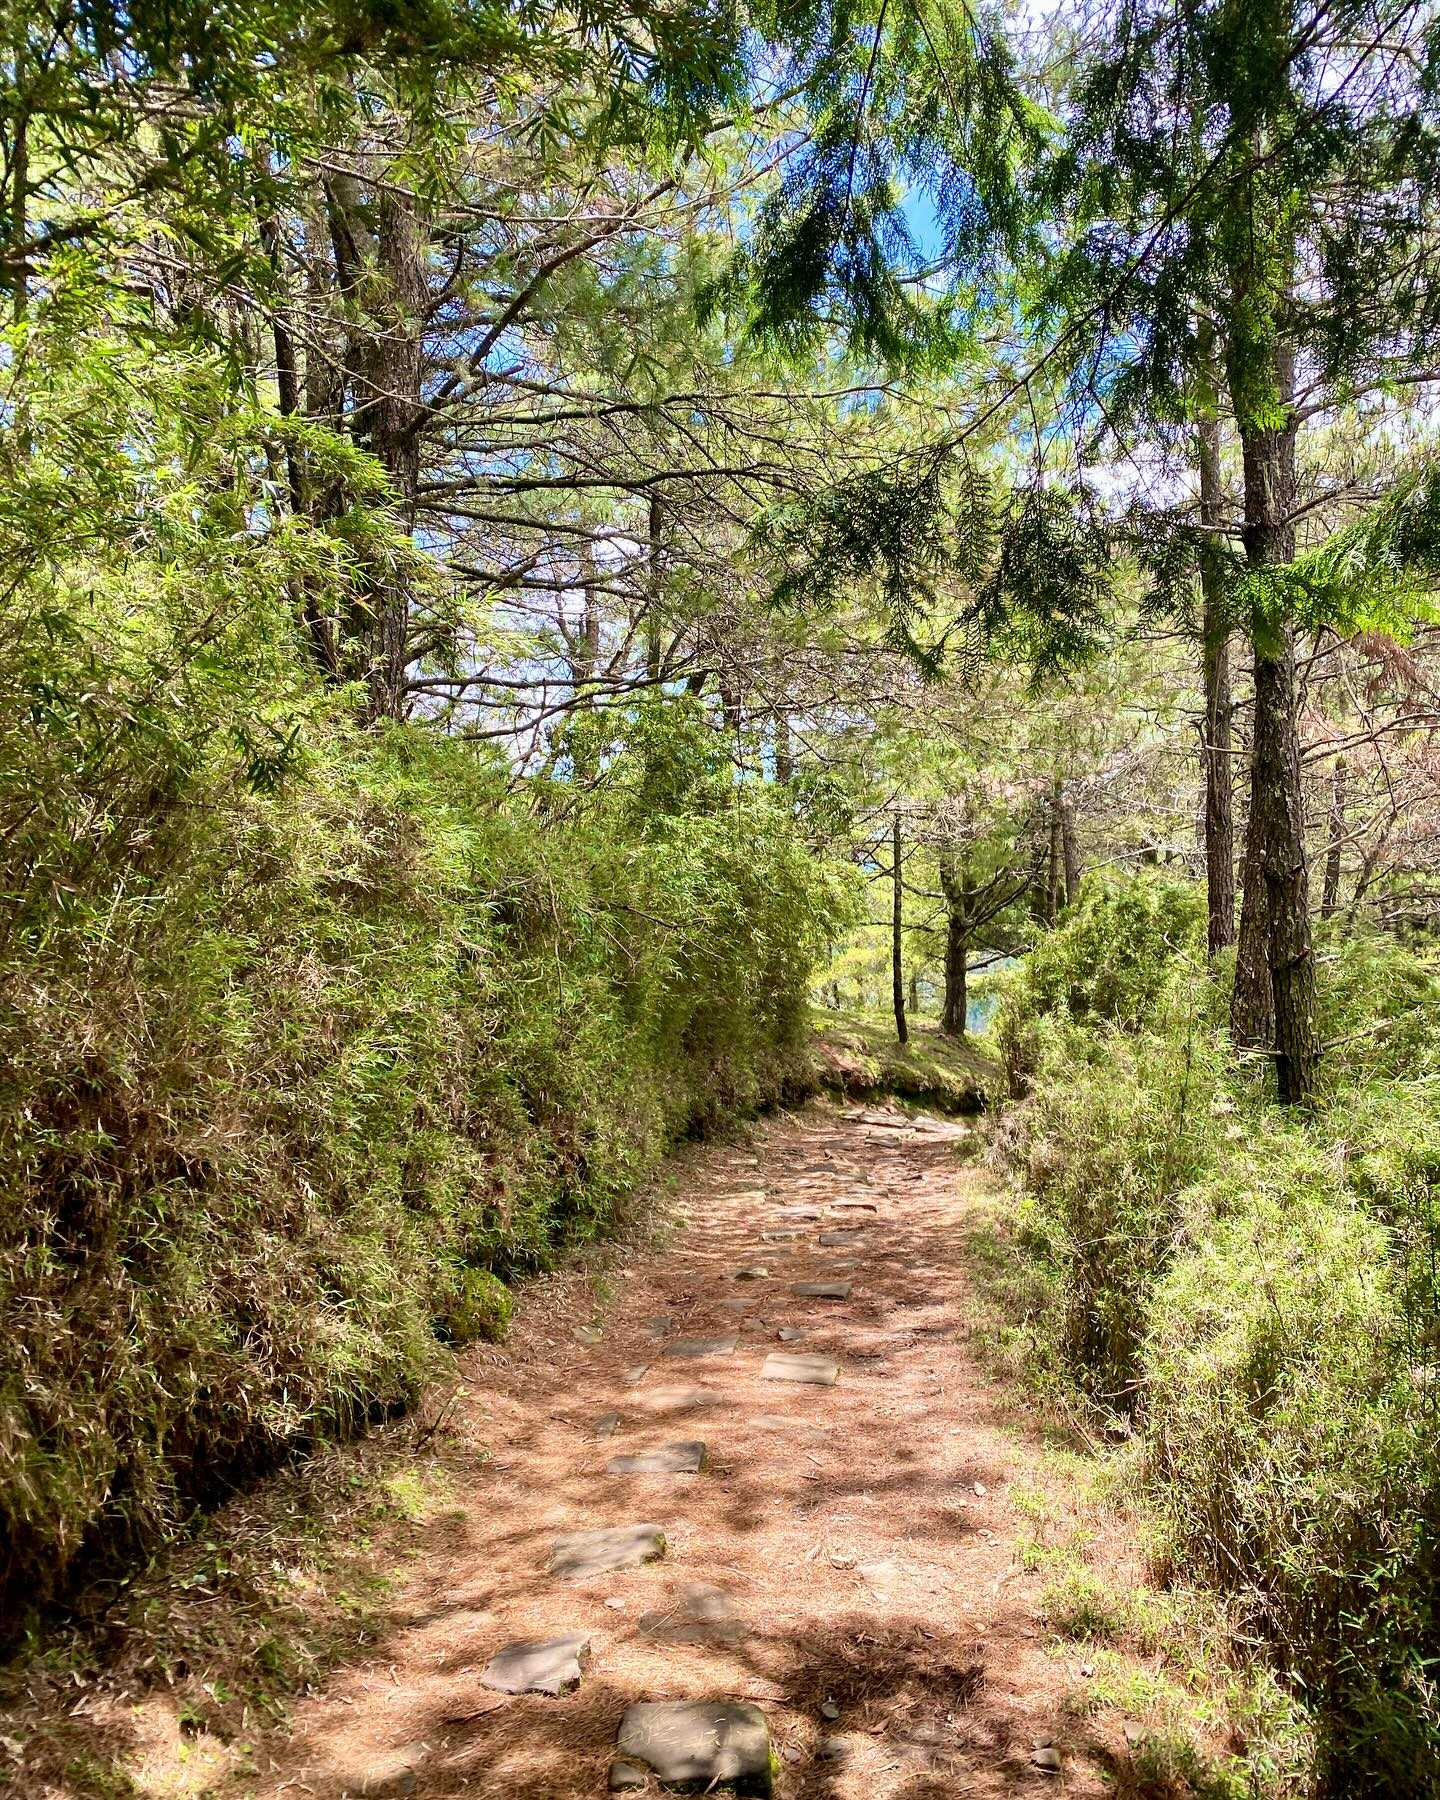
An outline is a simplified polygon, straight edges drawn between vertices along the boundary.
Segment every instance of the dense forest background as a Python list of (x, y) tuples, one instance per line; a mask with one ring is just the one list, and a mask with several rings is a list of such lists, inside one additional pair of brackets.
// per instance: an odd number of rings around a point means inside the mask
[(1099, 1428), (1142, 1437), (1159, 1564), (1226, 1597), (1237, 1658), (1262, 1661), (1308, 1722), (1305, 1758), (1250, 1757), (1251, 1785), (1384, 1795), (1440, 1792), (1439, 1392), (1440, 768), (1437, 702), (1440, 16), (1427, 4), (1127, 0), (1002, 17), (937, 0), (784, 0), (746, 12), (700, 5), (247, 0), (120, 6), (13, 5), (0, 35), (0, 273), (8, 296), (0, 369), (0, 1600), (16, 1625), (159, 1542), (240, 1477), (409, 1403), (453, 1345), (504, 1331), (511, 1282), (610, 1227), (674, 1141), (814, 1086), (813, 1014), (961, 1038), (993, 1013), (992, 1152), (1020, 1193), (1012, 1297), (1025, 1368)]

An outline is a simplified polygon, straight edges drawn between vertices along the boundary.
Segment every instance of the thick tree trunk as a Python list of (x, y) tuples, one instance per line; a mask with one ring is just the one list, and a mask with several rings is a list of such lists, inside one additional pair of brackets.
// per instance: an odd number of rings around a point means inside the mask
[(903, 1045), (908, 1041), (908, 1028), (906, 1016), (903, 965), (903, 891), (902, 844), (900, 818), (898, 812), (892, 817), (892, 856), (893, 866), (892, 889), (892, 997), (898, 1042)]
[(944, 961), (944, 990), (940, 1030), (949, 1037), (964, 1037), (968, 1020), (968, 958), (970, 886), (967, 873), (954, 850), (946, 849), (940, 856), (940, 881), (946, 904), (946, 931)]
[(1321, 907), (1321, 918), (1328, 919), (1333, 916), (1338, 903), (1341, 874), (1341, 858), (1345, 826), (1345, 798), (1347, 767), (1345, 757), (1338, 757), (1332, 771), (1332, 783)]
[[(329, 218), (340, 291), (358, 305), (364, 321), (352, 331), (346, 364), (352, 396), (351, 430), (355, 440), (374, 455), (389, 476), (402, 529), (413, 532), (419, 476), (419, 441), (416, 429), (421, 403), (421, 329), (428, 296), (423, 245), (412, 198), (397, 187), (383, 186), (371, 196), (372, 209), (361, 209), (357, 179), (339, 174), (328, 182)], [(377, 570), (365, 597), (364, 612), (352, 620), (352, 653), (359, 654), (367, 693), (368, 719), (402, 718), (407, 702), (410, 643), (410, 590), (406, 571)]]
[(1201, 556), (1203, 693), (1204, 709), (1202, 760), (1204, 779), (1204, 840), (1207, 883), (1207, 938), (1211, 958), (1236, 940), (1229, 630), (1225, 614), (1219, 534), (1223, 519), (1218, 421), (1212, 416), (1202, 421), (1199, 432), (1200, 517), (1205, 533)]
[[(1245, 872), (1247, 881), (1232, 1019), (1253, 1017), (1253, 995), (1242, 993), (1241, 978), (1253, 979), (1259, 938), (1263, 943), (1273, 1005), (1277, 1092), (1283, 1103), (1301, 1100), (1313, 1090), (1320, 1062), (1315, 1025), (1315, 975), (1308, 907), (1309, 884), (1300, 767), (1297, 679), (1292, 630), (1288, 617), (1268, 617), (1256, 621), (1255, 706)], [(1241, 427), (1245, 480), (1245, 548), (1251, 565), (1262, 568), (1286, 564), (1294, 557), (1293, 511), (1296, 491), (1295, 426), (1291, 415), (1280, 428)], [(1293, 353), (1282, 347), (1276, 357), (1277, 386), (1287, 407), (1293, 392)], [(1248, 914), (1252, 943), (1245, 943)]]

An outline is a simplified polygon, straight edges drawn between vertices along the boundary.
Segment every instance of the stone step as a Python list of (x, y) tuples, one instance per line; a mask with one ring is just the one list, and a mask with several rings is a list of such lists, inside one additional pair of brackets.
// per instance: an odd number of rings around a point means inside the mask
[(586, 1529), (560, 1536), (553, 1544), (548, 1566), (551, 1573), (563, 1578), (584, 1578), (639, 1566), (664, 1558), (667, 1546), (664, 1529), (653, 1522), (624, 1526)]
[(489, 1661), (481, 1675), (481, 1685), (494, 1691), (511, 1694), (536, 1693), (557, 1696), (578, 1688), (589, 1658), (590, 1640), (585, 1634), (573, 1633), (542, 1640), (522, 1640), (505, 1646)]
[(706, 1469), (707, 1447), (701, 1440), (673, 1442), (651, 1450), (616, 1456), (606, 1464), (605, 1472), (612, 1475), (631, 1474), (696, 1474)]
[(726, 1404), (726, 1396), (718, 1390), (701, 1386), (682, 1387), (669, 1386), (650, 1389), (637, 1397), (637, 1402), (650, 1412), (661, 1413), (673, 1413), (693, 1411)]
[(762, 1378), (833, 1386), (838, 1380), (839, 1368), (837, 1363), (819, 1355), (791, 1352), (772, 1352), (766, 1358), (761, 1371)]
[(742, 1700), (639, 1702), (627, 1707), (620, 1724), (609, 1783), (612, 1793), (642, 1786), (651, 1774), (664, 1786), (708, 1793), (719, 1790), (769, 1800), (774, 1788), (774, 1760), (768, 1724), (761, 1708)]
[(732, 1645), (744, 1639), (745, 1627), (730, 1596), (722, 1589), (706, 1584), (691, 1584), (664, 1605), (641, 1615), (637, 1622), (638, 1628), (646, 1637), (669, 1643), (709, 1645)]
[(842, 1300), (848, 1299), (851, 1292), (851, 1282), (812, 1281), (793, 1284), (792, 1292), (798, 1296)]

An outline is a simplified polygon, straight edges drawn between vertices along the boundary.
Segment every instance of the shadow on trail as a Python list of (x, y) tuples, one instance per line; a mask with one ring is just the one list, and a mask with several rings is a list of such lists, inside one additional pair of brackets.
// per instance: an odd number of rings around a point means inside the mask
[[(643, 1297), (622, 1296), (593, 1355), (568, 1346), (543, 1368), (527, 1367), (513, 1428), (492, 1465), (476, 1474), (465, 1517), (421, 1542), (422, 1595), (393, 1621), (362, 1682), (306, 1720), (284, 1754), (286, 1780), (318, 1800), (365, 1794), (566, 1800), (603, 1794), (620, 1715), (634, 1699), (752, 1698), (765, 1708), (779, 1757), (782, 1800), (927, 1800), (928, 1795), (1054, 1793), (1055, 1784), (1029, 1761), (1037, 1727), (1081, 1750), (1055, 1692), (1024, 1693), (1030, 1671), (1044, 1659), (1030, 1612), (1007, 1585), (1015, 1570), (1002, 1519), (1008, 1418), (965, 1354), (970, 1302), (952, 1214), (958, 1167), (948, 1142), (855, 1143), (850, 1128), (809, 1117), (756, 1168), (735, 1160), (717, 1176), (702, 1163), (686, 1201), (690, 1224), (645, 1270)], [(494, 1696), (479, 1684), (483, 1664), (504, 1641), (567, 1630), (590, 1633), (593, 1660), (578, 1691), (560, 1699)], [(841, 1253), (808, 1237), (780, 1247), (758, 1237), (783, 1204), (855, 1195), (876, 1201), (852, 1247), (854, 1294), (843, 1303), (797, 1298), (792, 1283), (821, 1278)], [(545, 1562), (558, 1531), (642, 1520), (661, 1523), (670, 1541), (665, 1561), (571, 1585), (551, 1578)], [(698, 1585), (718, 1587), (734, 1604), (735, 1625), (707, 1642), (672, 1643), (639, 1625)], [(608, 1457), (681, 1438), (707, 1441), (712, 1469), (694, 1477), (608, 1475)], [(834, 1388), (761, 1380), (760, 1367), (783, 1325), (804, 1333), (790, 1348), (835, 1356), (843, 1372)], [(734, 1355), (691, 1361), (665, 1358), (645, 1318), (664, 1314), (676, 1339), (739, 1335)], [(699, 1408), (647, 1394), (716, 1389), (723, 1401)], [(849, 1167), (819, 1166), (815, 1150), (845, 1146)], [(734, 1268), (768, 1266), (769, 1278), (739, 1283)], [(611, 1410), (621, 1415), (613, 1432), (597, 1437), (596, 1420)], [(1099, 1785), (1066, 1779), (1066, 1795), (1099, 1793)], [(844, 1753), (819, 1754), (825, 1738), (841, 1739)], [(638, 1385), (617, 1374), (646, 1364)], [(391, 1692), (376, 1676), (393, 1662)]]

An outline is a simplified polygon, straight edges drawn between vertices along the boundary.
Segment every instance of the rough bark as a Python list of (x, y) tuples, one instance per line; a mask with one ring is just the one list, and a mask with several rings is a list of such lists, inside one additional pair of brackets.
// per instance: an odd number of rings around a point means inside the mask
[(1270, 967), (1266, 892), (1259, 855), (1261, 841), (1247, 823), (1242, 876), (1242, 905), (1237, 944), (1236, 966), (1231, 1001), (1231, 1036), (1238, 1048), (1269, 1048), (1273, 1041), (1274, 1005)]
[(1058, 804), (1064, 885), (1064, 903), (1068, 907), (1074, 904), (1078, 896), (1081, 878), (1081, 866), (1077, 836), (1075, 812), (1073, 797), (1063, 787), (1058, 790)]
[(941, 1021), (941, 1032), (951, 1037), (964, 1037), (968, 1020), (968, 968), (970, 883), (962, 860), (952, 848), (941, 852), (939, 861), (940, 881), (946, 904), (946, 931), (944, 961), (944, 991)]
[[(1273, 609), (1255, 625), (1255, 704), (1246, 862), (1247, 881), (1232, 1019), (1244, 1025), (1253, 1014), (1254, 995), (1242, 992), (1242, 974), (1250, 981), (1262, 957), (1268, 971), (1273, 1007), (1273, 1042), (1279, 1098), (1285, 1103), (1303, 1099), (1313, 1090), (1320, 1062), (1315, 1025), (1315, 976), (1308, 905), (1309, 882), (1300, 769), (1297, 680), (1292, 626)], [(1296, 491), (1296, 429), (1292, 412), (1281, 426), (1241, 426), (1245, 487), (1245, 546), (1248, 562), (1260, 569), (1287, 564), (1294, 556), (1293, 515)], [(1293, 392), (1294, 355), (1282, 346), (1276, 354), (1277, 388), (1287, 409)]]
[[(357, 180), (338, 174), (327, 183), (328, 213), (339, 289), (357, 323), (350, 332), (345, 367), (352, 402), (349, 425), (355, 440), (376, 457), (391, 481), (395, 511), (404, 530), (413, 532), (419, 476), (419, 437), (416, 428), (421, 411), (422, 327), (428, 295), (423, 244), (413, 198), (397, 187), (382, 186), (362, 209)], [(351, 626), (352, 655), (358, 656), (367, 691), (366, 714), (371, 720), (402, 717), (406, 708), (410, 646), (410, 587), (405, 570), (377, 569)]]
[(1223, 516), (1218, 420), (1212, 415), (1201, 422), (1198, 437), (1201, 522), (1205, 533), (1200, 566), (1202, 597), (1202, 652), (1204, 715), (1202, 746), (1204, 786), (1203, 826), (1207, 884), (1207, 948), (1211, 958), (1236, 940), (1229, 627), (1225, 612), (1219, 537)]
[(903, 1045), (908, 1042), (908, 1027), (906, 1015), (903, 964), (903, 881), (901, 824), (898, 812), (892, 818), (892, 996), (898, 1042)]

